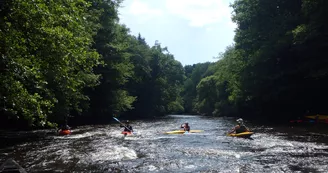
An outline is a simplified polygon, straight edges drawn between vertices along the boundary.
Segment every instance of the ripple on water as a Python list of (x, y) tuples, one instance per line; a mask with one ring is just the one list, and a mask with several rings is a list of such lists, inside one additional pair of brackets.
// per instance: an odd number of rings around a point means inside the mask
[(137, 157), (137, 153), (132, 149), (126, 147), (114, 146), (105, 146), (107, 147), (98, 148), (96, 151), (96, 152), (90, 154), (91, 157), (89, 158), (93, 161), (109, 161), (107, 160), (114, 161), (131, 159), (136, 159)]
[[(252, 136), (254, 140), (249, 140), (227, 137), (225, 132), (233, 126), (232, 120), (194, 116), (172, 116), (167, 118), (150, 121), (140, 121), (132, 122), (134, 127), (138, 131), (137, 135), (124, 137), (121, 133), (122, 128), (117, 125), (80, 127), (78, 130), (74, 130), (72, 135), (64, 136), (49, 136), (39, 140), (30, 141), (8, 148), (0, 150), (1, 161), (10, 156), (15, 158), (29, 172), (148, 172), (253, 172), (323, 172), (328, 170), (328, 148), (326, 144), (318, 144), (309, 137), (303, 134), (296, 140), (286, 137), (287, 132), (275, 133), (275, 128), (264, 127), (264, 131), (256, 133)], [(202, 129), (203, 133), (188, 135), (167, 135), (162, 132), (178, 129), (181, 122), (190, 122), (193, 129)], [(260, 131), (263, 127), (254, 127)], [(307, 139), (302, 141), (299, 139)]]

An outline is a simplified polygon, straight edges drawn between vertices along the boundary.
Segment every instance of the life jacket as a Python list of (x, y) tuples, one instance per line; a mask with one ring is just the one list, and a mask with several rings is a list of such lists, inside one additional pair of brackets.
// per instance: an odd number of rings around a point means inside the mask
[(245, 125), (239, 125), (239, 128), (236, 129), (236, 133), (242, 133), (247, 131), (247, 129)]
[(132, 126), (128, 125), (130, 126), (126, 126), (124, 129), (124, 131), (131, 132), (132, 130)]
[(188, 124), (188, 126), (185, 124), (183, 125), (184, 131), (190, 131), (190, 126)]

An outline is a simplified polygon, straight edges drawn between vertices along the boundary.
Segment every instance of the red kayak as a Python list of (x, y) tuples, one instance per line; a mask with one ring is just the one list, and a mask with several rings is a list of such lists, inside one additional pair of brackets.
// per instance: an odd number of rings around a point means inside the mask
[(132, 132), (126, 131), (122, 131), (121, 133), (125, 135), (132, 135)]
[(303, 122), (303, 120), (290, 120), (290, 123), (299, 123)]
[(58, 133), (61, 135), (67, 135), (71, 134), (71, 130), (62, 130)]

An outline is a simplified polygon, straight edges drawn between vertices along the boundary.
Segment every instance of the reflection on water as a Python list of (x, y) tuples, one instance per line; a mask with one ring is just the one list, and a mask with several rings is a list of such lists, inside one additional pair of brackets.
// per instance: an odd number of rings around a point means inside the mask
[[(294, 129), (278, 127), (268, 127), (246, 124), (257, 133), (252, 136), (253, 140), (239, 138), (227, 137), (225, 133), (235, 125), (232, 119), (175, 115), (156, 120), (143, 120), (131, 122), (137, 135), (123, 137), (118, 124), (105, 126), (86, 126), (73, 130), (73, 135), (67, 136), (44, 135), (41, 137), (11, 146), (0, 149), (0, 159), (1, 163), (10, 157), (14, 158), (17, 162), (29, 172), (144, 172), (264, 172), (325, 172), (328, 168), (328, 147), (321, 138), (325, 134), (300, 131)], [(167, 131), (177, 130), (183, 122), (188, 122), (192, 129), (205, 131), (201, 133), (172, 135), (163, 134)], [(1, 140), (5, 138), (3, 135)]]

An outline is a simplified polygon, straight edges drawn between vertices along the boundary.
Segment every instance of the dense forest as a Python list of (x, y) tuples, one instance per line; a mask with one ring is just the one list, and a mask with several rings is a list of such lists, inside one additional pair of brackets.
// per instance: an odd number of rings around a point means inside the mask
[(169, 113), (183, 113), (183, 108), (180, 93), (182, 89), (184, 77), (184, 68), (165, 47), (161, 47), (161, 43), (157, 42), (150, 47), (140, 35), (136, 37), (129, 34), (129, 29), (125, 26), (119, 24), (118, 9), (121, 2), (117, 0), (80, 0), (76, 1), (60, 0), (38, 0), (34, 1), (16, 0), (7, 1), (1, 7), (1, 16), (4, 16), (1, 26), (1, 55), (0, 96), (1, 114), (0, 121), (2, 126), (33, 127), (50, 127), (65, 123), (68, 119), (70, 124), (77, 122), (82, 123), (98, 123), (112, 120), (112, 116), (145, 117), (156, 115), (165, 115)]
[[(325, 99), (328, 95), (327, 89), (328, 83), (328, 25), (327, 21), (328, 13), (328, 1), (322, 0), (272, 0), (268, 1), (258, 0), (237, 0), (232, 4), (233, 12), (233, 20), (238, 26), (235, 32), (234, 44), (227, 47), (225, 52), (220, 55), (217, 62), (206, 70), (207, 64), (199, 64), (193, 67), (191, 78), (184, 84), (190, 92), (185, 93), (185, 99), (190, 97), (194, 100), (187, 105), (197, 112), (208, 115), (227, 116), (239, 116), (274, 121), (280, 121), (309, 114), (327, 114), (328, 110)], [(201, 75), (202, 79), (198, 82), (197, 76)], [(184, 69), (189, 70), (191, 66)]]
[(119, 23), (118, 11), (122, 0), (36, 0), (32, 1), (14, 0), (1, 3), (0, 12), (2, 16), (0, 26), (1, 49), (0, 100), (0, 123), (2, 127), (39, 128), (53, 127), (69, 121), (69, 124), (104, 123), (111, 121), (113, 116), (120, 116), (126, 118), (150, 118), (172, 114), (196, 114), (220, 116), (233, 116), (277, 120), (301, 116), (305, 114), (324, 114), (328, 111), (324, 99), (328, 94), (328, 62), (326, 58), (328, 51), (328, 27), (326, 23), (328, 0), (273, 0), (269, 1), (253, 0), (236, 0), (231, 6), (233, 10), (233, 20), (237, 25), (233, 44), (217, 57), (218, 61), (183, 66), (170, 52), (157, 41), (150, 47), (141, 35), (135, 36), (131, 35), (128, 27)]

